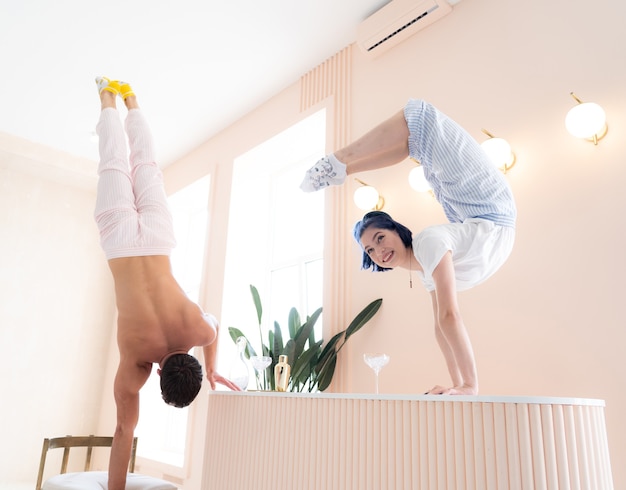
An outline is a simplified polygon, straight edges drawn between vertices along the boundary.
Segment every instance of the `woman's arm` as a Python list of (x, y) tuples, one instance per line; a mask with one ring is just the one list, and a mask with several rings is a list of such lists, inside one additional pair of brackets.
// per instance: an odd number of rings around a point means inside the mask
[(454, 271), (451, 252), (447, 252), (433, 272), (433, 279), (435, 283), (435, 289), (433, 293), (433, 304), (437, 337), (441, 349), (446, 361), (454, 387), (448, 388), (437, 386), (428, 393), (435, 394), (459, 394), (476, 395), (478, 391), (478, 379), (474, 355), (470, 339), (460, 314), (458, 305)]

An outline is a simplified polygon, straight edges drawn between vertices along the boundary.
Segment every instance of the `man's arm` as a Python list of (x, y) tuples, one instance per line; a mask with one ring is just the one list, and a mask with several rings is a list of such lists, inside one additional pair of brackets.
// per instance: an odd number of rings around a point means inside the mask
[(139, 414), (139, 390), (146, 382), (150, 373), (152, 365), (140, 366), (121, 361), (114, 381), (114, 394), (117, 410), (117, 422), (112, 445), (109, 466), (109, 479), (108, 486), (109, 490), (125, 490), (126, 480), (135, 428), (138, 422)]
[(213, 315), (205, 314), (205, 318), (210, 327), (215, 330), (215, 336), (213, 342), (207, 345), (203, 346), (203, 352), (206, 374), (212, 390), (215, 390), (217, 382), (227, 387), (232, 390), (241, 391), (239, 387), (229, 380), (225, 378), (216, 372), (216, 365), (217, 349), (219, 334), (219, 324), (217, 320)]

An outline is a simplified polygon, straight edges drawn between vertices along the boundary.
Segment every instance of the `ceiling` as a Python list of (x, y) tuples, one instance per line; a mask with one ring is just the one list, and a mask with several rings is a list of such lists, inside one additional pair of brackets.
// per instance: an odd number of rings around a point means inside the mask
[(237, 0), (217, 2), (212, 0), (104, 0), (96, 2), (91, 0), (0, 0), (0, 101), (0, 131), (51, 148), (97, 161), (97, 147), (92, 136), (100, 108), (94, 78), (101, 75), (131, 82), (152, 127), (161, 166), (168, 165), (296, 81), (303, 75), (354, 41), (358, 24), (390, 0)]

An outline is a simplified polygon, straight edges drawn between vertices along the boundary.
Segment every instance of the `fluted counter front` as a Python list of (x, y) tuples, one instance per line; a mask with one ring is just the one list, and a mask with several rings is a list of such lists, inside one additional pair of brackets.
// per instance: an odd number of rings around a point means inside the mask
[(212, 392), (209, 396), (209, 413), (202, 490), (315, 490), (486, 489), (577, 489), (612, 490), (613, 485), (602, 400), (524, 397), (494, 397), (406, 396)]

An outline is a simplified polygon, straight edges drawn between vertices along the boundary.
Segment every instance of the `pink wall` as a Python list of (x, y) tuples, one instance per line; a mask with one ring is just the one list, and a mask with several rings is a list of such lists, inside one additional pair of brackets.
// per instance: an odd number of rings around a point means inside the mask
[[(330, 151), (340, 128), (355, 138), (400, 108), (409, 96), (426, 98), (464, 126), (478, 141), (484, 139), (481, 127), (508, 139), (517, 154), (518, 164), (508, 175), (519, 205), (517, 244), (509, 261), (488, 283), (461, 295), (461, 308), (476, 350), (481, 389), (483, 395), (524, 395), (599, 398), (606, 400), (607, 425), (616, 489), (626, 486), (626, 470), (616, 463), (626, 451), (626, 400), (622, 361), (625, 356), (626, 335), (620, 309), (626, 263), (623, 254), (626, 168), (622, 165), (625, 154), (626, 99), (623, 94), (626, 71), (621, 48), (626, 42), (622, 21), (626, 16), (626, 4), (610, 0), (560, 2), (493, 0), (464, 0), (446, 17), (375, 60), (368, 59), (353, 45), (349, 113), (344, 119), (330, 118)], [(391, 355), (391, 362), (381, 375), (381, 390), (388, 393), (421, 393), (436, 383), (449, 383), (445, 368), (434, 339), (429, 298), (416, 280), (409, 290), (407, 273), (398, 271), (378, 275), (358, 270), (358, 249), (348, 234), (333, 234), (331, 247), (345, 250), (342, 290), (345, 299), (325, 306), (328, 314), (352, 316), (372, 299), (383, 296), (383, 308), (366, 330), (353, 339), (340, 360), (340, 386), (345, 392), (370, 392), (374, 380), (360, 357), (365, 350), (382, 349)], [(224, 256), (230, 174), (232, 159), (306, 115), (300, 112), (300, 86), (298, 82), (165, 171), (171, 191), (191, 176), (212, 171), (216, 191), (210, 260), (216, 265), (207, 288), (205, 308), (220, 314), (221, 263)], [(445, 219), (434, 200), (411, 190), (406, 179), (412, 164), (407, 163), (358, 177), (377, 187), (386, 198), (385, 210), (415, 230)], [(603, 104), (608, 116), (609, 134), (597, 146), (575, 139), (564, 130), (564, 115), (573, 105), (572, 90), (582, 99)], [(350, 225), (362, 215), (351, 203), (352, 182), (342, 190), (329, 191), (328, 203), (346, 210), (344, 219), (330, 212), (328, 227), (335, 230), (338, 218)], [(333, 112), (336, 95), (324, 103)]]

